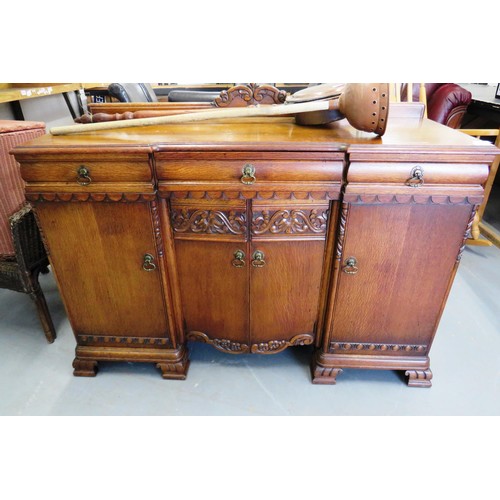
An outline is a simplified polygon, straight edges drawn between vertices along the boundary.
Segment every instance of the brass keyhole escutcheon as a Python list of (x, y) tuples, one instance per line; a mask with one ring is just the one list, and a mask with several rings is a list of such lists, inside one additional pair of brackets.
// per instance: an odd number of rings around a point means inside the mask
[(258, 250), (253, 253), (252, 258), (252, 266), (258, 268), (259, 268), (263, 267), (266, 263), (264, 259), (265, 257), (264, 253)]
[(250, 185), (254, 183), (256, 181), (255, 172), (255, 168), (252, 164), (247, 164), (243, 167), (242, 172), (243, 176), (241, 178), (241, 182), (244, 184)]
[(232, 261), (232, 265), (235, 267), (240, 268), (245, 266), (245, 254), (242, 250), (238, 250), (234, 252), (234, 258)]
[(143, 264), (142, 266), (143, 270), (150, 272), (155, 270), (156, 269), (156, 265), (154, 262), (154, 258), (151, 254), (147, 253), (146, 253), (143, 258)]
[(83, 186), (86, 186), (90, 184), (92, 180), (90, 176), (89, 177), (90, 172), (88, 168), (83, 165), (82, 165), (78, 168), (77, 172), (78, 176), (77, 177), (77, 183)]
[(406, 181), (406, 185), (416, 188), (424, 184), (424, 177), (423, 179), (424, 174), (423, 169), (419, 166), (415, 166), (410, 173), (411, 177)]
[(343, 272), (347, 274), (351, 274), (352, 275), (357, 273), (358, 269), (357, 265), (358, 263), (355, 257), (350, 257), (346, 259), (344, 263), (344, 267), (342, 269)]

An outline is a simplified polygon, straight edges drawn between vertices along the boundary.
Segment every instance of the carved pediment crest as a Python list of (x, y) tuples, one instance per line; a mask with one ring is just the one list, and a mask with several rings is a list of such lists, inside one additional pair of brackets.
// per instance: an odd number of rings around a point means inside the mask
[(248, 84), (237, 85), (221, 92), (220, 96), (215, 99), (214, 104), (217, 107), (241, 107), (266, 104), (283, 104), (286, 99), (286, 91), (280, 90), (273, 86), (268, 84), (261, 84), (252, 83)]

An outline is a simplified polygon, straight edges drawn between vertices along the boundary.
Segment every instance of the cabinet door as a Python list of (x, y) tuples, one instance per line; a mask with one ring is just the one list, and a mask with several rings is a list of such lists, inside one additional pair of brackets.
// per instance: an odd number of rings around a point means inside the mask
[[(82, 335), (149, 337), (167, 337), (168, 330), (151, 214), (149, 203), (101, 203), (97, 202), (75, 203), (54, 202), (38, 204), (37, 211), (49, 248), (51, 260), (75, 334)], [(150, 262), (144, 265), (144, 258), (147, 253), (151, 256)]]
[[(330, 349), (336, 352), (354, 351), (358, 354), (387, 354), (391, 351), (400, 351), (406, 354), (427, 353), (440, 317), (454, 272), (472, 207), (466, 204), (449, 205), (427, 204), (416, 204), (358, 205), (349, 205), (336, 297)], [(349, 258), (355, 259), (349, 266)]]
[(180, 239), (175, 241), (177, 263), (184, 320), (188, 338), (209, 342), (222, 351), (231, 352), (246, 352), (248, 347), (248, 263), (246, 242), (238, 242), (191, 240)]
[(324, 249), (324, 240), (298, 241), (254, 242), (251, 247), (250, 262), (252, 266), (250, 288), (250, 310), (251, 340), (254, 352), (268, 352), (288, 346), (287, 342), (293, 343), (312, 343), (314, 336), (314, 326), (317, 319)]
[(189, 339), (207, 342), (222, 351), (232, 353), (249, 351), (248, 336), (248, 272), (247, 226), (246, 203), (239, 200), (215, 203), (205, 200), (198, 200), (196, 206), (184, 200), (175, 200), (170, 204), (171, 216), (171, 223), (175, 244), (175, 250), (185, 330)]
[(270, 202), (257, 201), (252, 204), (252, 221), (251, 226), (252, 242), (249, 260), (251, 264), (250, 295), (250, 334), (253, 352), (275, 352), (291, 345), (312, 343), (314, 339), (320, 293), (326, 236), (328, 224), (329, 204), (290, 202), (285, 206)]

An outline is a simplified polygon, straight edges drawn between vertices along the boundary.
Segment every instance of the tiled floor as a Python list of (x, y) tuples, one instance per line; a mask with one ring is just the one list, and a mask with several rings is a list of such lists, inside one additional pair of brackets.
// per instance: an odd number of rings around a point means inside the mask
[(294, 348), (273, 356), (223, 354), (204, 344), (190, 344), (191, 364), (186, 381), (164, 381), (153, 364), (102, 363), (96, 378), (73, 377), (72, 369), (75, 341), (51, 274), (41, 278), (58, 334), (55, 344), (47, 345), (33, 306), (28, 296), (0, 289), (0, 415), (500, 415), (500, 250), (495, 247), (467, 247), (431, 351), (431, 365), (434, 375), (432, 389), (408, 388), (400, 373), (391, 371), (346, 370), (338, 378), (337, 386), (320, 386), (311, 384), (309, 370), (310, 348)]

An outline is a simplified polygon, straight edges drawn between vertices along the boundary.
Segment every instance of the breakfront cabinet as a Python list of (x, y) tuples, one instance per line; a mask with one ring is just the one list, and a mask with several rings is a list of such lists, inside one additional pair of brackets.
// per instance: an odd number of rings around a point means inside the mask
[(357, 131), (341, 121), (324, 128), (299, 127), (290, 119), (238, 120), (121, 130), (70, 136), (45, 136), (15, 150), (26, 184), (26, 197), (34, 206), (61, 294), (76, 338), (75, 375), (94, 376), (100, 361), (123, 360), (155, 363), (165, 378), (184, 379), (188, 368), (187, 340), (204, 342), (225, 353), (273, 354), (298, 345), (314, 345), (311, 369), (313, 383), (333, 383), (344, 368), (403, 369), (411, 386), (431, 386), (429, 353), (475, 211), (483, 196), (483, 186), (496, 149), (431, 121), (392, 119), (383, 138)]

